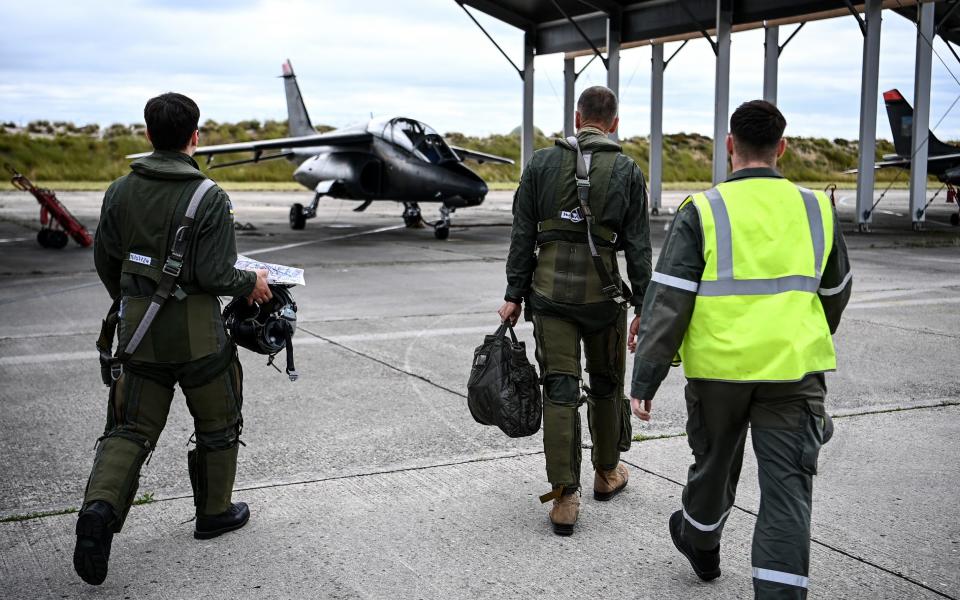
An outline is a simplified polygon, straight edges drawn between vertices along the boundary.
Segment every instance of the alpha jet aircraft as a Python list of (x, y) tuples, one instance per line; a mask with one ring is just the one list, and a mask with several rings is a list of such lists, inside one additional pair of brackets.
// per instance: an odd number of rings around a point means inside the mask
[[(894, 167), (910, 170), (912, 161), (913, 108), (896, 88), (883, 93), (883, 95), (894, 141), (895, 154), (885, 155), (875, 165), (876, 169)], [(945, 143), (939, 139), (929, 130), (927, 135), (928, 153), (928, 173), (937, 177), (948, 189), (947, 202), (957, 202), (957, 195), (955, 186), (960, 185), (960, 147)], [(950, 218), (953, 225), (960, 225), (960, 215), (953, 213)]]
[(291, 63), (288, 59), (282, 66), (287, 105), (290, 137), (277, 139), (199, 147), (194, 154), (210, 158), (223, 153), (252, 152), (254, 158), (213, 165), (214, 168), (285, 158), (299, 165), (293, 174), (295, 180), (316, 193), (307, 207), (294, 203), (288, 216), (292, 229), (303, 229), (307, 220), (314, 217), (322, 196), (363, 201), (354, 211), (361, 212), (378, 200), (398, 201), (404, 204), (403, 220), (409, 228), (422, 224), (419, 202), (440, 203), (440, 220), (432, 224), (436, 239), (446, 239), (450, 233), (451, 214), (458, 208), (477, 206), (483, 202), (489, 189), (483, 180), (463, 164), (465, 160), (513, 165), (513, 160), (450, 145), (434, 130), (420, 121), (403, 117), (375, 119), (363, 124), (318, 134), (309, 119)]

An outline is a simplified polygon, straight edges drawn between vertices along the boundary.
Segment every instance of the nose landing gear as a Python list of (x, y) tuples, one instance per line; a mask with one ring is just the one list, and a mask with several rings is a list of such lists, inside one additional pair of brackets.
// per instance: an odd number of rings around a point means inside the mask
[(455, 208), (442, 205), (440, 209), (441, 219), (434, 224), (434, 234), (436, 239), (441, 240), (445, 240), (449, 238), (451, 222), (451, 215), (455, 210)]
[(306, 207), (299, 203), (292, 204), (289, 214), (289, 221), (291, 229), (296, 230), (301, 230), (305, 228), (306, 220), (315, 217), (321, 194), (317, 193), (314, 197), (310, 204)]

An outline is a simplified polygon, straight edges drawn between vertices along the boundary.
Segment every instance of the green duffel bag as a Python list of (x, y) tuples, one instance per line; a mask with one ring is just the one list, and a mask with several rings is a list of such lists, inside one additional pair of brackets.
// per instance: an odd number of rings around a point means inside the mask
[[(482, 425), (495, 425), (511, 438), (534, 435), (540, 429), (542, 410), (541, 393), (536, 369), (527, 359), (525, 343), (518, 341), (512, 326), (505, 322), (493, 334), (486, 336), (483, 343), (476, 348), (468, 383), (468, 406), (474, 419)], [(509, 338), (504, 335), (509, 330)]]

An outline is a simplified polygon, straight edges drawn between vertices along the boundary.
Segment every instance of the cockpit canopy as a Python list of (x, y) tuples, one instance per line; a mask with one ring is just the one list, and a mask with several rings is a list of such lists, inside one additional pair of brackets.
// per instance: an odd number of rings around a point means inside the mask
[(368, 131), (411, 152), (424, 161), (434, 164), (441, 164), (452, 161), (459, 163), (459, 159), (437, 132), (427, 125), (419, 121), (403, 117), (399, 117), (386, 120), (376, 120), (369, 122)]

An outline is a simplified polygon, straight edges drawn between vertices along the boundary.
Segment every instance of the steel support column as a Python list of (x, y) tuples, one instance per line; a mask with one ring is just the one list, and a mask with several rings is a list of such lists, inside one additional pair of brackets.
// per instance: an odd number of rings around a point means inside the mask
[(914, 109), (912, 127), (912, 158), (910, 174), (910, 212), (915, 230), (919, 229), (925, 219), (929, 146), (928, 140), (931, 94), (932, 44), (934, 35), (935, 3), (929, 2), (918, 6), (919, 13), (916, 48), (914, 99)]
[(564, 58), (564, 97), (563, 108), (564, 112), (563, 121), (563, 128), (564, 136), (568, 137), (575, 134), (575, 85), (577, 77), (574, 58)]
[(765, 27), (765, 31), (763, 91), (763, 99), (773, 104), (777, 104), (778, 78), (778, 63), (780, 51), (779, 44), (779, 27), (774, 26), (770, 27)]
[(532, 157), (534, 149), (534, 60), (535, 36), (533, 32), (526, 32), (524, 36), (523, 68), (522, 75), (523, 86), (522, 101), (521, 146), (521, 168), (525, 168)]
[[(620, 81), (620, 56), (621, 34), (621, 16), (616, 13), (609, 15), (607, 21), (607, 87), (620, 99), (619, 85)], [(614, 140), (618, 140), (618, 135), (615, 131), (608, 136)]]
[(716, 27), (717, 31), (716, 40), (715, 107), (713, 161), (713, 183), (718, 184), (727, 178), (727, 163), (726, 138), (728, 130), (730, 63), (730, 50), (733, 7), (733, 0), (717, 0), (717, 8)]
[(663, 83), (666, 64), (664, 60), (664, 44), (653, 44), (652, 50), (651, 101), (650, 146), (649, 162), (650, 200), (651, 210), (654, 215), (658, 214), (662, 204), (662, 198), (663, 130)]
[(866, 0), (861, 89), (859, 147), (857, 186), (857, 220), (859, 231), (867, 231), (872, 220), (872, 212), (875, 177), (874, 164), (875, 156), (880, 42), (882, 11), (882, 0)]

